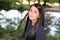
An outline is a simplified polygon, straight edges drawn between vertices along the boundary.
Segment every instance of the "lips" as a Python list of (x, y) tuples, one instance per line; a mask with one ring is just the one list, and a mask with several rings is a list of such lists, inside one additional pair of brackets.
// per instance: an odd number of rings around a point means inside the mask
[(33, 16), (30, 16), (30, 18), (33, 18)]

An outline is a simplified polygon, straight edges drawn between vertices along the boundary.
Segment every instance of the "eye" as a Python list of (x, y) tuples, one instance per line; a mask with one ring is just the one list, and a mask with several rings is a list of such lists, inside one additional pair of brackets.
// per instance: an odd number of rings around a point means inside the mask
[(35, 13), (37, 13), (36, 10)]

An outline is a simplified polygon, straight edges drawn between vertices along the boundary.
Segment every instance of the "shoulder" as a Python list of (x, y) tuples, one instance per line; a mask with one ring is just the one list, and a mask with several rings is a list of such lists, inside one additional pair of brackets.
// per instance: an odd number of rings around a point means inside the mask
[(44, 27), (42, 26), (40, 26), (37, 31), (37, 32), (41, 33), (39, 32), (45, 32)]

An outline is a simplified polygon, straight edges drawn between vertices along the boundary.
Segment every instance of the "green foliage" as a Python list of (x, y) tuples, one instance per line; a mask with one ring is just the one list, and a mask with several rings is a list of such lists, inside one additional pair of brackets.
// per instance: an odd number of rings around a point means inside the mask
[(29, 9), (29, 6), (27, 5), (23, 5), (25, 4), (18, 6), (18, 10), (22, 12)]
[(3, 10), (7, 10), (11, 9), (11, 3), (8, 1), (0, 1), (0, 10), (5, 9)]
[(60, 0), (58, 0), (59, 2), (60, 5)]
[(16, 36), (18, 40), (23, 40), (24, 38), (24, 27), (25, 29), (24, 24), (20, 23), (16, 32), (18, 34)]
[(49, 34), (47, 36), (47, 40), (60, 40), (60, 33), (56, 33), (55, 36), (53, 36)]
[(52, 0), (50, 1), (48, 2), (50, 3), (59, 3), (58, 0)]
[(10, 33), (14, 32), (14, 28), (10, 25), (7, 25), (6, 28), (6, 33)]
[(5, 31), (5, 38), (4, 36), (5, 40), (12, 40), (14, 33), (15, 30), (14, 29), (11, 25), (7, 25)]
[(18, 0), (0, 0), (0, 10), (4, 9), (5, 10), (9, 10), (16, 7), (17, 6), (15, 6), (17, 1), (20, 1)]
[(60, 40), (60, 33), (56, 33), (55, 38), (56, 36), (57, 40)]
[(42, 0), (45, 2), (49, 2), (49, 0)]
[(46, 30), (46, 34), (48, 34), (47, 36), (47, 40), (60, 40), (60, 35), (59, 37), (60, 33), (60, 17), (55, 21), (54, 26), (57, 30), (55, 35), (53, 36), (49, 34), (48, 33), (50, 32), (50, 28), (47, 26), (52, 25), (53, 25), (52, 22), (53, 24), (52, 18), (53, 20), (54, 16), (50, 16), (50, 14), (45, 14), (45, 26), (47, 29)]
[[(40, 0), (26, 0), (29, 2), (30, 1), (31, 2), (38, 1)], [(42, 1), (43, 0), (41, 0), (41, 1)]]
[(47, 35), (47, 40), (56, 40), (58, 39), (54, 36), (49, 35), (48, 37)]
[(58, 0), (43, 0), (44, 2), (53, 3), (58, 3)]
[(54, 16), (50, 16), (50, 14), (45, 13), (45, 23), (46, 33), (49, 33), (50, 29), (50, 28), (47, 26), (52, 25), (53, 21), (51, 20), (55, 17)]
[(4, 28), (1, 27), (1, 24), (0, 27), (0, 38), (3, 38), (4, 36)]
[(57, 27), (55, 27), (58, 31), (55, 32), (60, 33), (60, 18), (58, 18), (56, 22), (53, 24)]

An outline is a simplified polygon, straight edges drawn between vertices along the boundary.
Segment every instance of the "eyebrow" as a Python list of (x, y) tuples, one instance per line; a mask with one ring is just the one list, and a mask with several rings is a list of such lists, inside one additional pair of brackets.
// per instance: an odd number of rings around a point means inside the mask
[[(33, 10), (37, 12), (39, 11), (35, 10)], [(34, 9), (29, 9), (32, 10)]]

